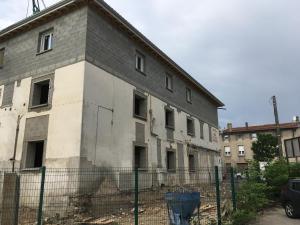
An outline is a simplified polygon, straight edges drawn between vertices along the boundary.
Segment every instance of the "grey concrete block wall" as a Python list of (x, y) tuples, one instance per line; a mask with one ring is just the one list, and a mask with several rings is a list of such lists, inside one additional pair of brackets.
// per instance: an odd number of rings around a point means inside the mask
[[(5, 51), (4, 67), (0, 71), (0, 85), (12, 81), (31, 76), (51, 73), (56, 69), (86, 59), (90, 62), (120, 77), (138, 87), (150, 92), (163, 100), (183, 109), (188, 113), (192, 114), (200, 119), (217, 127), (218, 123), (217, 108), (204, 94), (198, 92), (186, 81), (173, 73), (170, 69), (127, 36), (124, 32), (114, 26), (92, 9), (86, 6), (69, 13), (68, 13), (40, 26), (16, 36), (4, 42), (0, 43), (0, 49), (4, 47)], [(43, 54), (37, 55), (39, 33), (50, 28), (54, 28), (53, 50)], [(146, 76), (135, 70), (135, 58), (136, 50), (138, 50), (146, 56)], [(173, 75), (173, 83), (174, 91), (170, 92), (165, 87), (165, 73), (167, 72)], [(192, 97), (192, 105), (186, 101), (186, 85), (193, 90)]]
[[(152, 55), (149, 54), (143, 47), (138, 45), (123, 32), (110, 23), (103, 15), (99, 15), (94, 9), (88, 8), (88, 15), (87, 44), (86, 53), (86, 59), (90, 62), (116, 75), (138, 87), (139, 87), (145, 90), (167, 102), (180, 107), (187, 112), (192, 114), (200, 119), (217, 127), (218, 125), (217, 107), (203, 94), (198, 92), (186, 81), (182, 77), (176, 76), (174, 74), (171, 70), (160, 61)], [(135, 59), (136, 49), (146, 56), (146, 61), (145, 70), (146, 76), (135, 70)], [(168, 91), (165, 87), (165, 75), (167, 72), (173, 75), (173, 92)], [(192, 104), (188, 103), (186, 100), (186, 87), (192, 88)]]
[[(81, 8), (61, 16), (57, 16), (57, 18), (49, 22), (9, 39), (4, 42), (0, 42), (0, 49), (4, 47), (5, 49), (4, 65), (2, 69), (0, 69), (0, 85), (4, 83), (31, 76), (44, 74), (52, 72), (57, 68), (84, 60), (85, 56), (85, 52), (87, 19), (87, 7)], [(53, 50), (37, 56), (39, 33), (50, 28), (54, 28)]]

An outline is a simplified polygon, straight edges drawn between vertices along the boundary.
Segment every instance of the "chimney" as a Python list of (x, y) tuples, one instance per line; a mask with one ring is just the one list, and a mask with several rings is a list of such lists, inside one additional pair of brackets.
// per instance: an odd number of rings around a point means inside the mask
[(232, 123), (227, 123), (227, 128), (230, 132), (232, 129)]
[(248, 122), (245, 122), (245, 127), (248, 128)]
[(299, 122), (300, 120), (299, 121), (299, 116), (294, 116), (293, 118), (293, 122)]

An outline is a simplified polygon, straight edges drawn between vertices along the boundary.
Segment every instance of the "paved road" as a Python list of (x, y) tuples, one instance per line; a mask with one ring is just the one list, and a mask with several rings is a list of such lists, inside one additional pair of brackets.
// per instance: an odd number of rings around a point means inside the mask
[(285, 214), (284, 209), (280, 207), (276, 207), (265, 211), (264, 214), (265, 215), (262, 215), (254, 225), (299, 225), (300, 223), (300, 219), (289, 219)]

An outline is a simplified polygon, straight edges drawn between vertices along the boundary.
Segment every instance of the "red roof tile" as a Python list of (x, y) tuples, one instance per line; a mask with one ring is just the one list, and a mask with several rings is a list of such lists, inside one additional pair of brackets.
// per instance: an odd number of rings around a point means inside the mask
[[(229, 129), (226, 129), (222, 132), (225, 133), (243, 133), (265, 131), (272, 131), (276, 130), (276, 124), (266, 124), (264, 125), (260, 125), (244, 127), (237, 127)], [(284, 130), (287, 129), (295, 129), (300, 128), (300, 122), (294, 122), (290, 123), (281, 123), (279, 128)]]

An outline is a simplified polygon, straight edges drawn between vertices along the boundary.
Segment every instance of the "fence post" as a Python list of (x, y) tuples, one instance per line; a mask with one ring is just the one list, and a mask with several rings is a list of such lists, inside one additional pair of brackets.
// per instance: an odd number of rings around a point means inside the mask
[(218, 166), (215, 166), (215, 178), (216, 194), (217, 210), (217, 215), (218, 225), (222, 225), (221, 216), (221, 206), (220, 189), (219, 173), (219, 169)]
[(231, 180), (231, 188), (232, 198), (233, 210), (236, 211), (237, 209), (236, 194), (235, 186), (234, 173), (233, 167), (230, 168)]
[(135, 194), (134, 209), (134, 215), (135, 225), (138, 225), (138, 218), (139, 214), (138, 209), (138, 204), (139, 186), (138, 188), (139, 184), (138, 178), (139, 174), (138, 167), (136, 167), (135, 170)]
[(43, 209), (44, 192), (45, 180), (46, 167), (42, 167), (40, 168), (41, 176), (41, 184), (40, 188), (39, 205), (38, 212), (37, 225), (42, 225)]
[(16, 172), (8, 173), (4, 172), (3, 177), (3, 181), (2, 185), (3, 185), (2, 191), (0, 194), (2, 197), (0, 204), (2, 206), (0, 210), (1, 211), (0, 216), (0, 224), (3, 225), (18, 225), (19, 202), (20, 198), (20, 177)]

